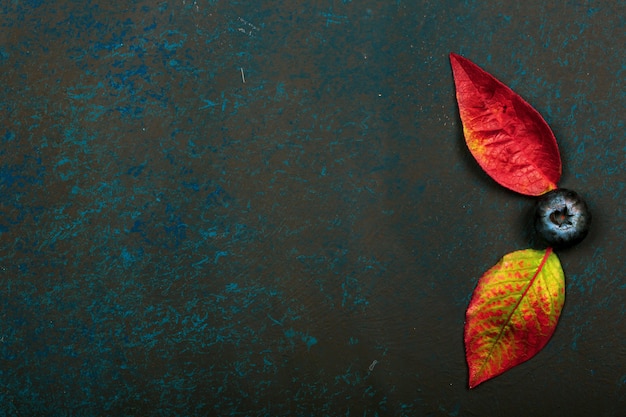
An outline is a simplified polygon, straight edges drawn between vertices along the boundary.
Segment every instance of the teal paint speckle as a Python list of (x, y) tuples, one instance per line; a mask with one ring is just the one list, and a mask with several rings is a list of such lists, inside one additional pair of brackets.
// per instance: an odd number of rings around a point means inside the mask
[(310, 349), (313, 345), (317, 344), (317, 340), (315, 337), (308, 335), (303, 335), (302, 337), (302, 341), (306, 344), (307, 348), (307, 350), (311, 350)]
[(308, 351), (313, 346), (318, 343), (318, 339), (312, 336), (307, 333), (299, 332), (301, 331), (296, 331), (292, 328), (291, 328), (284, 331), (284, 335), (293, 342), (294, 339), (300, 339), (305, 345)]

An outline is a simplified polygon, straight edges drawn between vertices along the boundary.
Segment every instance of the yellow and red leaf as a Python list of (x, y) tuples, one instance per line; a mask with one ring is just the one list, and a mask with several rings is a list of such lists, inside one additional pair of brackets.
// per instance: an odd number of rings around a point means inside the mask
[(556, 138), (547, 123), (533, 107), (507, 86), (469, 60), (452, 52), (450, 58), (456, 90), (456, 95), (466, 143), (474, 157), (487, 174), (503, 186), (521, 194), (538, 196), (556, 188), (561, 174), (561, 162)]
[(475, 290), (467, 310), (464, 336), (467, 363), (469, 368), (469, 386), (472, 388), (487, 380), (496, 376), (533, 357), (546, 345), (555, 330), (563, 305), (565, 297), (564, 273), (558, 258), (550, 248), (544, 250), (525, 249), (507, 254), (481, 277)]

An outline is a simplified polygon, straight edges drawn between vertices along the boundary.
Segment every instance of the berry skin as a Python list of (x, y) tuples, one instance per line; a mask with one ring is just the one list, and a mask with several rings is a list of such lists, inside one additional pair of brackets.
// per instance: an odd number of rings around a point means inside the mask
[(541, 196), (536, 204), (534, 225), (537, 233), (544, 242), (551, 247), (556, 248), (563, 248), (575, 245), (584, 239), (587, 235), (592, 218), (591, 214), (585, 202), (580, 195), (571, 190), (559, 188), (551, 191)]

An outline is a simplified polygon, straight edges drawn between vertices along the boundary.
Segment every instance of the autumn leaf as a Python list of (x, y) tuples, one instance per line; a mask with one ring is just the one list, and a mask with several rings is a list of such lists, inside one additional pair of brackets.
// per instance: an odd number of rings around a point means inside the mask
[(465, 333), (464, 337), (467, 363), (469, 368), (469, 386), (472, 388), (487, 380), (496, 376), (533, 357), (546, 345), (555, 330), (563, 305), (565, 297), (564, 273), (558, 258), (549, 247), (545, 250), (526, 249), (507, 254), (481, 277), (474, 292), (466, 313)]
[(561, 174), (561, 162), (556, 138), (547, 123), (535, 109), (507, 86), (466, 58), (452, 53), (450, 58), (456, 89), (456, 95), (466, 143), (477, 162), (493, 179), (505, 187), (522, 194), (538, 196), (556, 188)]

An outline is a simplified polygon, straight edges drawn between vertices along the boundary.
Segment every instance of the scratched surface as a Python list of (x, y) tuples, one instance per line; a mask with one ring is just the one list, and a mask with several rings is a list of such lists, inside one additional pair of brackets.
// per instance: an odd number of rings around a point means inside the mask
[[(626, 404), (626, 270), (624, 263), (625, 140), (624, 135), (626, 2), (609, 0), (587, 2), (501, 1), (287, 1), (241, 2), (216, 0), (138, 1), (83, 1), (7, 0), (1, 5), (0, 252), (0, 415), (231, 416), (621, 416)], [(595, 216), (590, 236), (579, 246), (559, 254), (567, 276), (567, 302), (554, 338), (536, 358), (469, 392), (462, 342), (464, 312), (478, 277), (505, 253), (528, 246), (527, 219), (534, 200), (505, 191), (480, 171), (462, 140), (447, 54), (452, 51), (466, 55), (516, 90), (542, 113), (558, 137), (564, 164), (562, 184), (585, 195)]]

